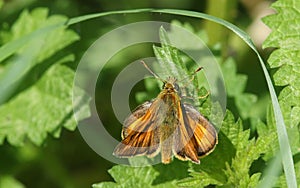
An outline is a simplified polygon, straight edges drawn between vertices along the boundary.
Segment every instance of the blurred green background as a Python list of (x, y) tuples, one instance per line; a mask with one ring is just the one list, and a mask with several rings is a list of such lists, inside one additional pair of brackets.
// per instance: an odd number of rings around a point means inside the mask
[[(108, 180), (112, 180), (107, 171), (113, 164), (97, 155), (83, 140), (78, 130), (71, 132), (64, 129), (59, 139), (49, 136), (40, 148), (29, 142), (23, 147), (13, 147), (6, 143), (0, 146), (0, 176), (4, 174), (10, 174), (27, 187), (90, 187), (92, 183)], [(253, 39), (257, 47), (261, 52), (264, 58), (267, 58), (269, 51), (261, 51), (261, 45), (270, 30), (258, 20), (263, 16), (272, 12), (269, 6), (272, 1), (256, 0), (245, 0), (241, 1), (233, 0), (206, 1), (192, 0), (153, 0), (149, 1), (127, 0), (112, 1), (106, 0), (45, 0), (41, 1), (35, 0), (4, 0), (0, 15), (1, 30), (8, 30), (24, 9), (32, 10), (37, 7), (48, 7), (50, 15), (57, 14), (65, 15), (70, 18), (87, 14), (116, 10), (143, 8), (168, 8), (190, 10), (211, 14), (229, 21), (247, 31)], [(104, 33), (124, 24), (138, 21), (153, 20), (170, 22), (175, 19), (183, 23), (189, 22), (197, 30), (203, 29), (208, 33), (208, 47), (220, 46), (221, 56), (225, 59), (230, 56), (234, 58), (237, 63), (239, 73), (248, 75), (248, 83), (246, 91), (258, 95), (261, 106), (265, 105), (267, 93), (267, 87), (260, 66), (254, 53), (239, 39), (233, 33), (218, 25), (198, 19), (168, 15), (158, 14), (141, 13), (137, 14), (109, 16), (84, 22), (70, 27), (82, 38), (69, 48), (76, 56), (76, 62), (78, 63), (82, 55), (89, 46)], [(142, 47), (132, 48), (112, 60), (114, 66), (107, 66), (99, 79), (104, 81), (99, 81), (96, 92), (98, 109), (102, 121), (106, 125), (119, 124), (119, 130), (108, 129), (115, 138), (120, 139), (121, 124), (115, 118), (110, 105), (106, 103), (110, 97), (110, 90), (115, 77), (124, 66), (134, 60), (147, 56), (152, 53), (151, 45), (144, 45), (144, 51), (136, 50)], [(143, 91), (145, 86), (141, 82), (134, 90)], [(234, 112), (233, 102), (228, 99), (228, 107)], [(133, 95), (131, 99), (132, 108), (137, 105)], [(264, 110), (257, 115), (263, 119), (266, 115)], [(68, 65), (75, 69), (76, 63)], [(0, 45), (4, 45), (4, 41), (0, 41)]]

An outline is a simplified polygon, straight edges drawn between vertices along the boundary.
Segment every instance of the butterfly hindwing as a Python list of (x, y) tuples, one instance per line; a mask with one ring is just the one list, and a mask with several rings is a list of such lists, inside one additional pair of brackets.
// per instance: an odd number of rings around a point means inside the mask
[(199, 157), (205, 156), (211, 152), (214, 148), (217, 143), (217, 134), (215, 129), (212, 124), (201, 115), (192, 105), (186, 104), (181, 104), (181, 108), (178, 109), (179, 113), (178, 117), (179, 121), (178, 126), (175, 133), (175, 137), (173, 147), (173, 152), (176, 157), (182, 160), (190, 159), (192, 161), (196, 163), (200, 163)]

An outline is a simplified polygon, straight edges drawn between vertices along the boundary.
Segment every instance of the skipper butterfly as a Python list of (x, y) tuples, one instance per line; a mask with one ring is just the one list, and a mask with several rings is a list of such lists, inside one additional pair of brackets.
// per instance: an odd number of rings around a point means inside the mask
[[(113, 154), (118, 157), (129, 157), (145, 155), (149, 157), (154, 157), (161, 151), (161, 159), (162, 163), (167, 164), (171, 162), (173, 155), (180, 160), (190, 160), (195, 163), (199, 164), (200, 162), (199, 158), (206, 156), (213, 151), (218, 141), (217, 133), (213, 125), (194, 107), (190, 104), (182, 102), (180, 94), (180, 89), (175, 78), (170, 77), (166, 80), (161, 79), (143, 62), (142, 62), (147, 69), (157, 78), (163, 81), (163, 86), (162, 90), (155, 99), (146, 102), (137, 107), (129, 117), (125, 120), (121, 135), (122, 140), (116, 147)], [(195, 72), (201, 71), (202, 67), (199, 67)]]

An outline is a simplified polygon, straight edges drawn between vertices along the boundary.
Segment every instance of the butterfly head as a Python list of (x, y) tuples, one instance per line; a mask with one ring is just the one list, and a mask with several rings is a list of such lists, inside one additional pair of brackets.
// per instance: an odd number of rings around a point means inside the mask
[(174, 93), (174, 92), (178, 93), (179, 91), (179, 86), (176, 82), (176, 78), (170, 77), (166, 80), (168, 81), (164, 81), (163, 87), (163, 91), (164, 90), (168, 93)]

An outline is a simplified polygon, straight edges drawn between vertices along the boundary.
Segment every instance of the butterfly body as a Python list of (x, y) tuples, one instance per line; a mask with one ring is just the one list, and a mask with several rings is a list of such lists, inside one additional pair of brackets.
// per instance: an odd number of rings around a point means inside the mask
[(192, 162), (199, 163), (199, 157), (209, 154), (214, 148), (217, 143), (217, 134), (212, 124), (211, 124), (191, 105), (183, 103), (181, 101), (179, 88), (176, 82), (176, 79), (171, 77), (165, 82), (162, 90), (156, 98), (150, 102), (148, 101), (137, 107), (131, 115), (125, 120), (122, 132), (122, 142), (114, 149), (114, 155), (121, 157), (130, 157), (144, 155), (151, 157), (155, 157), (160, 151), (162, 163), (167, 164), (171, 162), (173, 155), (181, 160), (191, 160)]

